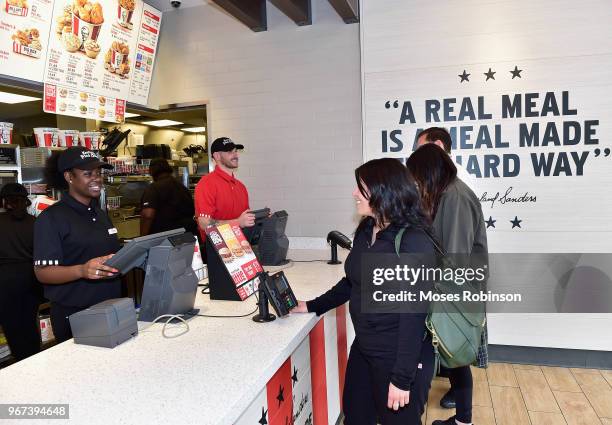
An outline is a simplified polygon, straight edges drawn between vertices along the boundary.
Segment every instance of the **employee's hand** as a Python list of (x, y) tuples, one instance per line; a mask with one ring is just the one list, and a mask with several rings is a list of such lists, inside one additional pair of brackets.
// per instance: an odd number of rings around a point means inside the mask
[(198, 216), (196, 220), (199, 228), (202, 230), (204, 230), (210, 223), (210, 216)]
[(292, 311), (292, 312), (299, 313), (308, 313), (308, 310), (306, 302), (301, 300), (298, 300), (298, 304)]
[(239, 226), (244, 228), (245, 227), (250, 227), (254, 226), (255, 222), (255, 215), (250, 212), (252, 211), (248, 210), (246, 210), (239, 216), (238, 220)]
[(111, 258), (114, 254), (104, 256), (91, 259), (86, 263), (81, 266), (81, 274), (82, 278), (94, 280), (112, 276), (120, 271), (111, 267), (104, 265), (104, 262)]
[(405, 406), (409, 404), (410, 392), (401, 390), (395, 386), (391, 382), (389, 385), (388, 402), (387, 407), (396, 411)]

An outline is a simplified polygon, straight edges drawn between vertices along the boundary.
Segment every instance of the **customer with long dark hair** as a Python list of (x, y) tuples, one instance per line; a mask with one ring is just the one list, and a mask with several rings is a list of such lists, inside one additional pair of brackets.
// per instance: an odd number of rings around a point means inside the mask
[(68, 316), (105, 300), (120, 297), (120, 278), (111, 278), (117, 271), (103, 263), (120, 249), (116, 230), (105, 212), (100, 209), (99, 200), (103, 184), (101, 168), (110, 168), (109, 164), (102, 162), (95, 152), (79, 147), (71, 147), (60, 153), (56, 153), (48, 159), (45, 171), (48, 186), (62, 191), (61, 200), (43, 211), (36, 221), (34, 239), (34, 263), (36, 276), (44, 285), (45, 296), (51, 301), (51, 322), (56, 341), (61, 342), (72, 337)]
[(369, 161), (355, 170), (357, 188), (353, 191), (358, 214), (363, 217), (355, 233), (352, 249), (345, 262), (345, 277), (327, 292), (313, 300), (306, 302), (300, 301), (296, 312), (313, 312), (320, 315), (350, 300), (349, 308), (356, 335), (350, 351), (344, 385), (343, 404), (346, 425), (374, 425), (378, 423), (385, 425), (419, 425), (427, 398), (433, 372), (433, 347), (425, 326), (426, 313), (391, 313), (383, 314), (362, 312), (361, 299), (362, 285), (373, 285), (372, 279), (361, 275), (362, 255), (396, 254), (394, 242), (400, 229), (406, 229), (401, 239), (400, 253), (434, 253), (433, 243), (427, 233), (428, 221), (420, 206), (419, 193), (406, 168), (398, 160), (386, 158)]
[[(447, 253), (483, 255), (487, 253), (487, 242), (485, 224), (480, 202), (474, 193), (464, 182), (457, 178), (457, 170), (449, 156), (443, 149), (431, 143), (419, 147), (408, 159), (407, 166), (418, 185), (424, 209), (432, 220), (435, 234)], [(456, 415), (446, 420), (435, 420), (432, 425), (472, 424), (472, 404), (473, 382), (470, 365), (446, 370), (451, 383), (450, 398), (454, 397), (456, 405)]]
[(7, 211), (0, 213), (0, 277), (0, 322), (13, 357), (17, 360), (21, 360), (34, 354), (40, 350), (40, 336), (38, 320), (38, 310), (40, 299), (40, 287), (35, 277), (32, 265), (33, 251), (34, 217), (27, 213), (27, 208), (31, 203), (27, 197), (28, 191), (19, 183), (8, 183), (1, 188), (0, 195), (0, 205)]

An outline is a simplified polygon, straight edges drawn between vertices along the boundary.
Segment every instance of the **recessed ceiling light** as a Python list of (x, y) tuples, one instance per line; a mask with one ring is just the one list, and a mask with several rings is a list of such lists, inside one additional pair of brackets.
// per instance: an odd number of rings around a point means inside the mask
[(126, 112), (124, 115), (125, 118), (131, 118), (140, 116), (140, 114), (138, 114)]
[(159, 127), (171, 126), (176, 125), (180, 125), (184, 124), (181, 122), (170, 120), (154, 120), (152, 121), (143, 121), (142, 124), (154, 126)]
[(202, 126), (203, 127), (196, 127), (184, 128), (180, 129), (183, 131), (190, 132), (205, 132), (206, 128)]
[(22, 103), (40, 100), (40, 98), (36, 97), (26, 96), (10, 93), (4, 92), (0, 92), (0, 103), (13, 104)]

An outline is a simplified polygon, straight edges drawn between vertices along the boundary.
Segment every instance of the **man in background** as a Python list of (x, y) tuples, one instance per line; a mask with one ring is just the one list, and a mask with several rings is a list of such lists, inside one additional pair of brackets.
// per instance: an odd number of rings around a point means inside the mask
[(231, 221), (237, 221), (241, 228), (253, 227), (255, 223), (255, 217), (249, 209), (249, 199), (248, 192), (244, 184), (235, 177), (234, 173), (239, 165), (239, 151), (245, 148), (242, 144), (235, 144), (229, 137), (222, 137), (214, 140), (210, 149), (210, 153), (215, 163), (214, 171), (202, 177), (195, 190), (195, 212), (202, 235), (202, 239), (206, 240), (202, 230), (207, 226), (213, 224), (219, 224)]
[(192, 196), (188, 189), (173, 176), (173, 170), (164, 158), (152, 159), (150, 166), (150, 173), (154, 181), (144, 192), (141, 203), (141, 213), (140, 232), (142, 236), (175, 229), (183, 227), (187, 231), (197, 235), (197, 226), (194, 220), (194, 208)]

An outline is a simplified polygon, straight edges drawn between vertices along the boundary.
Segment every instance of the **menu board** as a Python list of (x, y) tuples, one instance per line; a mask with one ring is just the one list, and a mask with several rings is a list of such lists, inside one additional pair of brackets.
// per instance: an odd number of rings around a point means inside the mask
[(148, 100), (148, 96), (151, 82), (161, 23), (161, 12), (147, 4), (144, 4), (142, 16), (140, 23), (140, 29), (136, 47), (136, 55), (128, 100), (131, 102), (146, 105)]
[(95, 94), (95, 93), (72, 89), (68, 87), (45, 84), (44, 89), (44, 112), (53, 113), (97, 120), (101, 120), (111, 122), (124, 122), (126, 104), (124, 99), (111, 98)]
[[(147, 105), (161, 22), (162, 13), (140, 0), (0, 0), (0, 74), (46, 83), (50, 86), (94, 95), (110, 101), (117, 99)], [(123, 115), (112, 112), (107, 108), (92, 108), (87, 111), (79, 104), (77, 116), (115, 121)], [(57, 114), (75, 115), (69, 103), (65, 102), (65, 109), (58, 103)], [(108, 111), (104, 119), (101, 114)]]
[(141, 15), (143, 3), (130, 0), (56, 0), (53, 12), (53, 21), (48, 50), (44, 81), (48, 83), (91, 92), (108, 97), (127, 99), (129, 92), (129, 81), (137, 38), (138, 27), (134, 28), (133, 17)]
[(259, 279), (255, 276), (264, 270), (263, 269), (256, 257), (249, 243), (245, 237), (237, 223), (232, 223), (215, 226), (208, 226), (205, 231), (233, 281), (238, 294), (242, 301), (258, 290)]
[(0, 65), (1, 73), (7, 75), (35, 81), (42, 81), (44, 70), (53, 4), (52, 0), (0, 0)]

